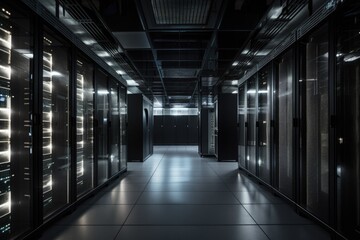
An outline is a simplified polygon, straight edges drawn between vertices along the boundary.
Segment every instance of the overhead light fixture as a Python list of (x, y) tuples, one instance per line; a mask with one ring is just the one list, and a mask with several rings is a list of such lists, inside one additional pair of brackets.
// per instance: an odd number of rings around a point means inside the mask
[(131, 94), (133, 93), (128, 90), (127, 91), (127, 94)]
[(106, 62), (109, 66), (113, 66), (115, 64), (112, 62), (108, 61)]
[(109, 53), (105, 51), (97, 51), (96, 54), (100, 57), (110, 57)]
[(231, 93), (233, 94), (237, 94), (239, 92), (236, 90)]
[(121, 75), (125, 74), (125, 72), (121, 70), (116, 70), (116, 74), (117, 73)]
[(234, 61), (232, 64), (232, 66), (236, 66), (240, 63), (238, 61)]
[(92, 45), (96, 43), (96, 41), (92, 39), (84, 39), (83, 42), (84, 43), (87, 45)]
[(162, 104), (158, 101), (157, 101), (154, 103), (154, 107), (161, 108), (162, 106)]
[(281, 7), (277, 7), (279, 8), (276, 8), (271, 11), (270, 10), (271, 17), (270, 15), (270, 19), (276, 19), (281, 15), (283, 8)]
[(237, 85), (238, 84), (238, 80), (232, 80), (232, 85)]
[(127, 85), (130, 86), (139, 86), (139, 84), (133, 80), (125, 80), (127, 81)]
[(244, 55), (248, 53), (249, 51), (249, 49), (245, 49), (242, 51), (242, 55), (243, 53)]

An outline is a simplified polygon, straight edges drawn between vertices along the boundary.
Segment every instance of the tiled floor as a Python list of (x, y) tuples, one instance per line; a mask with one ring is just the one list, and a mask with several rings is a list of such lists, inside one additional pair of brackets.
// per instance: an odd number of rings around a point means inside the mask
[(176, 239), (197, 240), (202, 239), (213, 240), (241, 240), (267, 240), (294, 240), (313, 239), (320, 240), (331, 239), (328, 234), (310, 221), (298, 215), (279, 198), (268, 192), (245, 176), (237, 172), (237, 163), (231, 162), (218, 162), (210, 158), (200, 158), (197, 153), (197, 148), (189, 146), (168, 146), (166, 147), (155, 147), (153, 155), (143, 163), (129, 163), (127, 173), (96, 196), (88, 200), (71, 215), (61, 220), (46, 232), (41, 239), (72, 239), (101, 240), (149, 240)]

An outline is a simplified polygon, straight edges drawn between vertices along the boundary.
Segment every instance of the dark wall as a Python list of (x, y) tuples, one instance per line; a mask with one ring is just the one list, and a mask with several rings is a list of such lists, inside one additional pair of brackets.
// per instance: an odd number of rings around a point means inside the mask
[(164, 116), (154, 116), (154, 145), (198, 145), (198, 116), (170, 116), (166, 115)]

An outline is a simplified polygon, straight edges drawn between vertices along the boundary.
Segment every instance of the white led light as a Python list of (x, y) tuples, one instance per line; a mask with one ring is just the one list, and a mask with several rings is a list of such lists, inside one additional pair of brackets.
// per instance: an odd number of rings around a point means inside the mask
[(92, 45), (96, 43), (96, 41), (92, 39), (84, 39), (83, 42), (87, 45)]
[(281, 15), (283, 8), (281, 7), (277, 8), (276, 8), (271, 11), (270, 10), (271, 17), (270, 15), (270, 19), (276, 19)]
[(121, 70), (117, 70), (116, 72), (121, 75), (125, 74), (125, 72)]
[(130, 86), (139, 86), (139, 84), (133, 80), (126, 80), (129, 87)]
[(110, 57), (109, 53), (105, 51), (100, 51), (96, 53), (99, 57)]
[(109, 91), (105, 90), (98, 90), (97, 93), (99, 95), (108, 95), (109, 93)]

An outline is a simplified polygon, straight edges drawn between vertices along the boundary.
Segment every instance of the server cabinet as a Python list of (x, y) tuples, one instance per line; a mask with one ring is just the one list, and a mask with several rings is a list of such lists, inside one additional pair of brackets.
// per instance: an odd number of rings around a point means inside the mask
[(238, 94), (239, 100), (238, 105), (239, 123), (238, 144), (238, 157), (239, 167), (243, 168), (248, 169), (248, 163), (246, 153), (246, 146), (247, 130), (246, 132), (247, 126), (246, 124), (247, 120), (247, 109), (246, 86), (246, 82), (239, 87)]
[(339, 218), (339, 230), (351, 240), (360, 239), (360, 146), (360, 57), (359, 53), (360, 45), (360, 22), (357, 20), (360, 13), (360, 2), (356, 1), (348, 1), (344, 4), (343, 9), (337, 16), (339, 20), (336, 35), (335, 59), (336, 65), (336, 109), (337, 113), (336, 124), (336, 176), (338, 209), (337, 214)]
[(30, 185), (33, 177), (31, 169), (34, 161), (32, 152), (33, 144), (33, 140), (32, 136), (33, 132), (31, 116), (33, 113), (32, 109), (33, 89), (32, 67), (33, 61), (33, 30), (31, 27), (31, 18), (19, 8), (15, 6), (11, 6), (4, 1), (0, 1), (0, 6), (0, 239), (6, 239), (13, 238), (29, 230), (32, 222), (31, 219), (31, 203), (33, 196)]
[(43, 169), (43, 201), (44, 219), (55, 211), (62, 208), (69, 203), (70, 156), (69, 112), (69, 73), (70, 49), (66, 42), (62, 42), (56, 34), (48, 29), (45, 30), (43, 42), (43, 78), (42, 85), (43, 89), (42, 94), (43, 98), (42, 119), (43, 136), (42, 141)]
[(109, 101), (108, 80), (108, 76), (98, 68), (95, 73), (96, 93), (96, 122), (95, 126), (97, 127), (97, 184), (99, 185), (105, 182), (109, 177), (109, 151), (108, 146), (109, 142), (108, 137), (108, 130), (109, 108)]
[(276, 63), (276, 72), (277, 70), (276, 79), (275, 112), (275, 127), (276, 134), (274, 146), (275, 153), (275, 157), (277, 160), (277, 186), (280, 191), (281, 192), (294, 200), (294, 167), (293, 144), (293, 127), (294, 111), (293, 107), (294, 101), (293, 102), (294, 94), (293, 88), (294, 78), (294, 65), (293, 50), (290, 50), (281, 56)]
[(127, 165), (127, 91), (125, 87), (124, 86), (120, 86), (119, 92), (120, 96), (119, 98), (120, 102), (120, 130), (121, 134), (120, 139), (120, 166), (120, 170), (122, 170), (126, 169)]
[(230, 160), (237, 161), (237, 124), (237, 94), (219, 94), (215, 102), (215, 145), (215, 154), (219, 161)]
[(112, 176), (117, 173), (120, 169), (120, 116), (119, 111), (120, 113), (119, 104), (119, 84), (112, 80), (109, 82), (110, 104), (110, 109), (109, 130), (110, 144), (109, 148), (110, 158), (110, 175)]
[(93, 127), (94, 123), (94, 85), (93, 87), (94, 79), (94, 65), (88, 60), (79, 56), (76, 62), (76, 129), (76, 163), (77, 197), (92, 189), (94, 185), (93, 181), (94, 177), (94, 131)]
[(256, 74), (248, 80), (247, 85), (247, 92), (246, 96), (247, 100), (247, 116), (246, 129), (247, 133), (246, 144), (246, 159), (248, 162), (248, 167), (249, 171), (255, 175), (257, 174), (256, 148), (257, 134), (257, 97), (257, 74)]
[(300, 60), (300, 93), (301, 107), (300, 111), (301, 127), (301, 146), (302, 178), (302, 205), (306, 207), (309, 211), (315, 214), (325, 222), (329, 221), (329, 145), (330, 141), (329, 136), (330, 118), (329, 109), (329, 50), (328, 25), (324, 25), (312, 33), (302, 41)]
[(215, 153), (215, 110), (212, 108), (202, 108), (200, 112), (200, 124), (199, 153), (201, 156), (214, 155)]
[(153, 151), (152, 139), (153, 119), (153, 110), (152, 103), (146, 98), (141, 94), (132, 94), (128, 96), (128, 117), (129, 121), (128, 126), (128, 132), (129, 136), (128, 141), (128, 157), (129, 161), (143, 161), (151, 155)]

